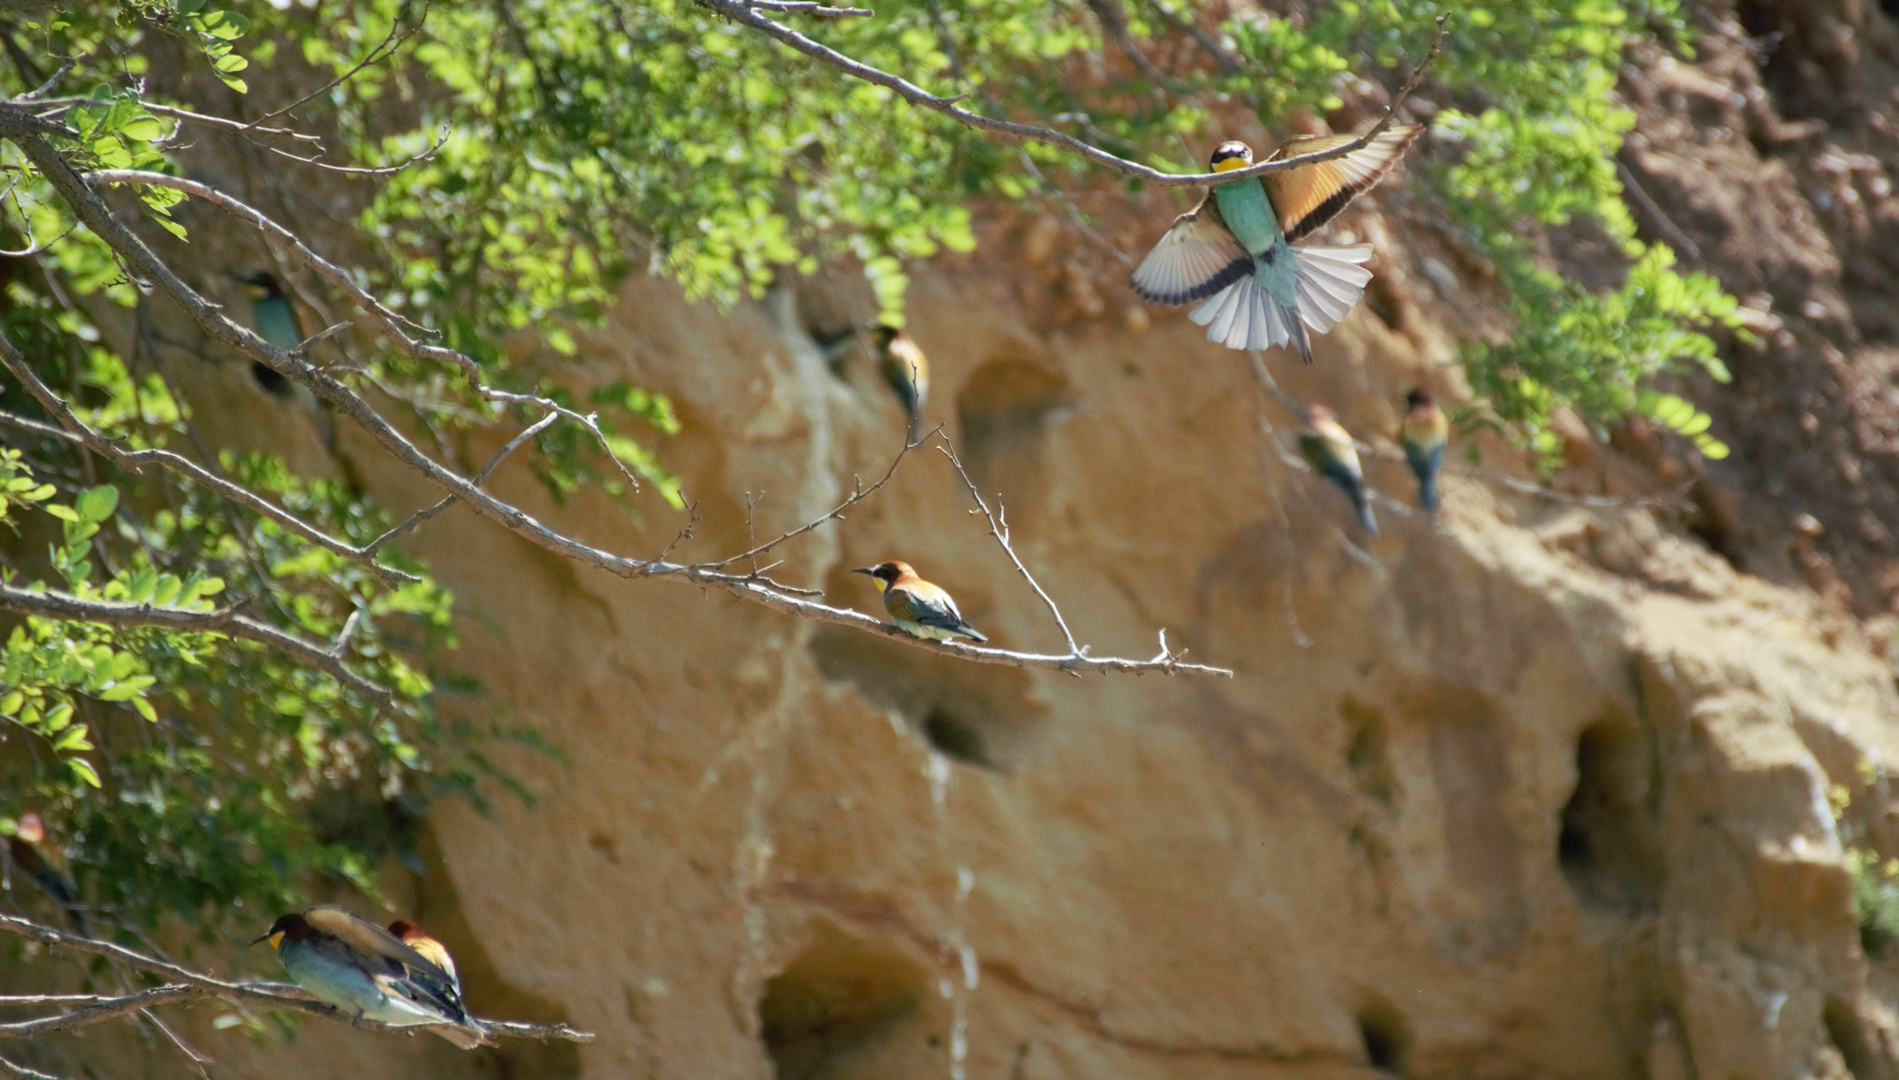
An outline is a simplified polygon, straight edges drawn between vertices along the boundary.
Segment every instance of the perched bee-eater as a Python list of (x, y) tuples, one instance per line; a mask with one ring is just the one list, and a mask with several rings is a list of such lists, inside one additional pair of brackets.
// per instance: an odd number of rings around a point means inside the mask
[(29, 812), (19, 818), (13, 834), (8, 838), (7, 849), (13, 863), (56, 903), (61, 907), (77, 933), (83, 936), (91, 937), (79, 906), (77, 888), (67, 869), (63, 855), (47, 835), (43, 821), (37, 813)]
[(392, 922), (387, 929), (390, 934), (432, 962), (448, 975), (450, 988), (458, 998), (462, 994), (457, 971), (452, 958), (444, 946), (430, 936), (411, 920), (399, 919)]
[(920, 440), (924, 410), (929, 388), (929, 367), (926, 355), (905, 330), (881, 321), (866, 333), (852, 327), (836, 334), (819, 336), (817, 340), (821, 351), (834, 370), (841, 369), (842, 363), (854, 344), (864, 341), (877, 355), (880, 375), (893, 391), (908, 416), (908, 442), (913, 445)]
[(899, 561), (886, 561), (875, 566), (853, 570), (873, 577), (882, 596), (885, 608), (899, 628), (917, 637), (943, 641), (963, 637), (985, 643), (987, 638), (964, 621), (953, 599), (947, 591), (920, 578), (909, 564)]
[[(1361, 266), (1373, 253), (1368, 243), (1346, 247), (1293, 246), (1386, 176), (1423, 129), (1419, 124), (1395, 124), (1355, 153), (1311, 165), (1217, 185), (1195, 210), (1181, 216), (1130, 277), (1134, 290), (1149, 302), (1174, 305), (1203, 300), (1189, 318), (1208, 327), (1208, 338), (1239, 350), (1290, 344), (1308, 365), (1312, 360), (1307, 328), (1327, 333), (1353, 308), (1372, 274)], [(1358, 135), (1304, 136), (1287, 140), (1268, 160), (1283, 160), (1350, 144)], [(1209, 171), (1224, 172), (1254, 165), (1252, 149), (1243, 142), (1229, 141), (1214, 149)]]
[(929, 388), (929, 369), (926, 355), (905, 330), (881, 323), (872, 333), (880, 355), (880, 373), (905, 410), (908, 418), (908, 443), (913, 445), (920, 441), (924, 410)]
[(269, 941), (294, 981), (322, 1001), (356, 1018), (366, 1018), (393, 1026), (435, 1025), (429, 1029), (465, 1050), (489, 1042), (485, 1027), (467, 1014), (452, 975), (413, 947), (401, 942), (381, 928), (338, 907), (321, 905), (302, 912), (282, 915), (258, 941)]
[(1376, 537), (1380, 534), (1370, 504), (1358, 456), (1351, 436), (1338, 421), (1331, 408), (1316, 404), (1307, 408), (1308, 427), (1299, 435), (1300, 450), (1312, 467), (1342, 489), (1351, 500), (1360, 523), (1371, 536)]
[(1448, 420), (1429, 393), (1421, 388), (1414, 388), (1407, 393), (1408, 411), (1402, 424), (1400, 440), (1408, 462), (1419, 482), (1419, 503), (1425, 511), (1435, 512), (1439, 506), (1437, 482), (1447, 447), (1449, 428)]
[[(250, 301), (254, 328), (260, 337), (284, 351), (293, 351), (305, 341), (300, 322), (293, 306), (274, 276), (264, 270), (238, 276)], [(291, 381), (279, 372), (265, 365), (252, 362), (252, 374), (261, 388), (277, 396), (289, 396), (292, 392)]]

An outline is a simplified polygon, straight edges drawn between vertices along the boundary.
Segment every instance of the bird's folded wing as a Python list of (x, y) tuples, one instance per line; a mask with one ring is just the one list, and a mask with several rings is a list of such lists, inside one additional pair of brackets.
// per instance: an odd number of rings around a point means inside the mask
[(965, 625), (952, 599), (940, 590), (935, 590), (939, 595), (926, 595), (912, 588), (899, 588), (889, 592), (886, 606), (892, 617), (921, 625), (953, 630), (960, 629)]
[(1196, 210), (1179, 216), (1171, 228), (1130, 276), (1130, 283), (1138, 294), (1152, 303), (1176, 305), (1209, 297), (1252, 271), (1252, 259), (1222, 223), (1215, 201), (1209, 196)]
[(383, 929), (339, 907), (320, 905), (305, 912), (305, 919), (313, 929), (336, 937), (356, 949), (414, 970), (445, 984), (453, 984), (453, 977), (437, 965)]
[[(1296, 241), (1329, 221), (1355, 198), (1377, 184), (1397, 164), (1406, 149), (1424, 129), (1420, 124), (1394, 124), (1364, 147), (1345, 156), (1264, 176), (1288, 241)], [(1301, 136), (1287, 140), (1267, 160), (1283, 160), (1332, 149), (1357, 141), (1358, 135)]]

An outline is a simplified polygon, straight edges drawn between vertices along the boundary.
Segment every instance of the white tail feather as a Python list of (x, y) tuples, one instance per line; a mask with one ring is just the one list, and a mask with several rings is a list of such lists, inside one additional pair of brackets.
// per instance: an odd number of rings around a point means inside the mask
[(1350, 247), (1293, 247), (1297, 268), (1297, 289), (1300, 311), (1306, 323), (1316, 332), (1327, 332), (1347, 315), (1356, 304), (1373, 274), (1359, 265), (1372, 257), (1371, 245), (1357, 245)]

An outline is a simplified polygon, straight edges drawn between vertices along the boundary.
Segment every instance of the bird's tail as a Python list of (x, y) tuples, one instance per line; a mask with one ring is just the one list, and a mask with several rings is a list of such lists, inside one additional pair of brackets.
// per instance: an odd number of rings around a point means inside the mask
[(1208, 339), (1237, 350), (1262, 349), (1284, 344), (1291, 344), (1310, 359), (1304, 331), (1295, 312), (1281, 305), (1263, 288), (1256, 275), (1249, 275), (1234, 282), (1192, 311), (1189, 317), (1196, 323), (1208, 327)]
[[(1297, 279), (1298, 311), (1304, 323), (1317, 333), (1326, 333), (1346, 316), (1356, 304), (1373, 275), (1361, 265), (1371, 257), (1373, 250), (1369, 243), (1347, 247), (1326, 247), (1310, 246), (1290, 248), (1294, 257)], [(1311, 362), (1310, 350), (1301, 349), (1302, 355), (1307, 363)], [(1304, 328), (1300, 327), (1299, 339), (1304, 339)]]
[(1308, 365), (1312, 362), (1308, 330), (1324, 333), (1337, 324), (1355, 305), (1372, 275), (1360, 265), (1372, 256), (1371, 245), (1346, 247), (1289, 247), (1296, 271), (1296, 306), (1282, 306), (1267, 292), (1256, 273), (1240, 279), (1198, 306), (1189, 316), (1194, 322), (1208, 327), (1208, 339), (1239, 350), (1268, 348), (1277, 345), (1291, 345)]
[(1444, 447), (1440, 445), (1428, 451), (1408, 444), (1405, 451), (1408, 462), (1419, 482), (1419, 505), (1428, 512), (1437, 512), (1440, 502), (1437, 482), (1444, 454)]
[(1360, 524), (1371, 537), (1377, 538), (1380, 534), (1370, 501), (1369, 492), (1361, 485), (1355, 487), (1349, 492)]

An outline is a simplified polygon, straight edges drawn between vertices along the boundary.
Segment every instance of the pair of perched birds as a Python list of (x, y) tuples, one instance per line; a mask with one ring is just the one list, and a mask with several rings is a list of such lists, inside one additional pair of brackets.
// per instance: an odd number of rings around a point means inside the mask
[(396, 920), (386, 930), (337, 906), (323, 905), (281, 916), (254, 944), (269, 941), (293, 980), (320, 1000), (353, 1018), (367, 1019), (398, 1027), (424, 1026), (462, 1049), (470, 1049), (490, 1042), (486, 1027), (467, 1013), (454, 962), (444, 947), (410, 920)]
[[(1313, 468), (1343, 490), (1354, 506), (1360, 525), (1375, 538), (1379, 533), (1354, 441), (1329, 407), (1315, 404), (1307, 408), (1307, 427), (1300, 433), (1299, 444), (1303, 456)], [(1449, 421), (1427, 391), (1416, 387), (1407, 394), (1407, 412), (1400, 431), (1400, 441), (1408, 463), (1419, 483), (1419, 505), (1426, 511), (1435, 512), (1439, 505), (1437, 482), (1448, 443)]]

